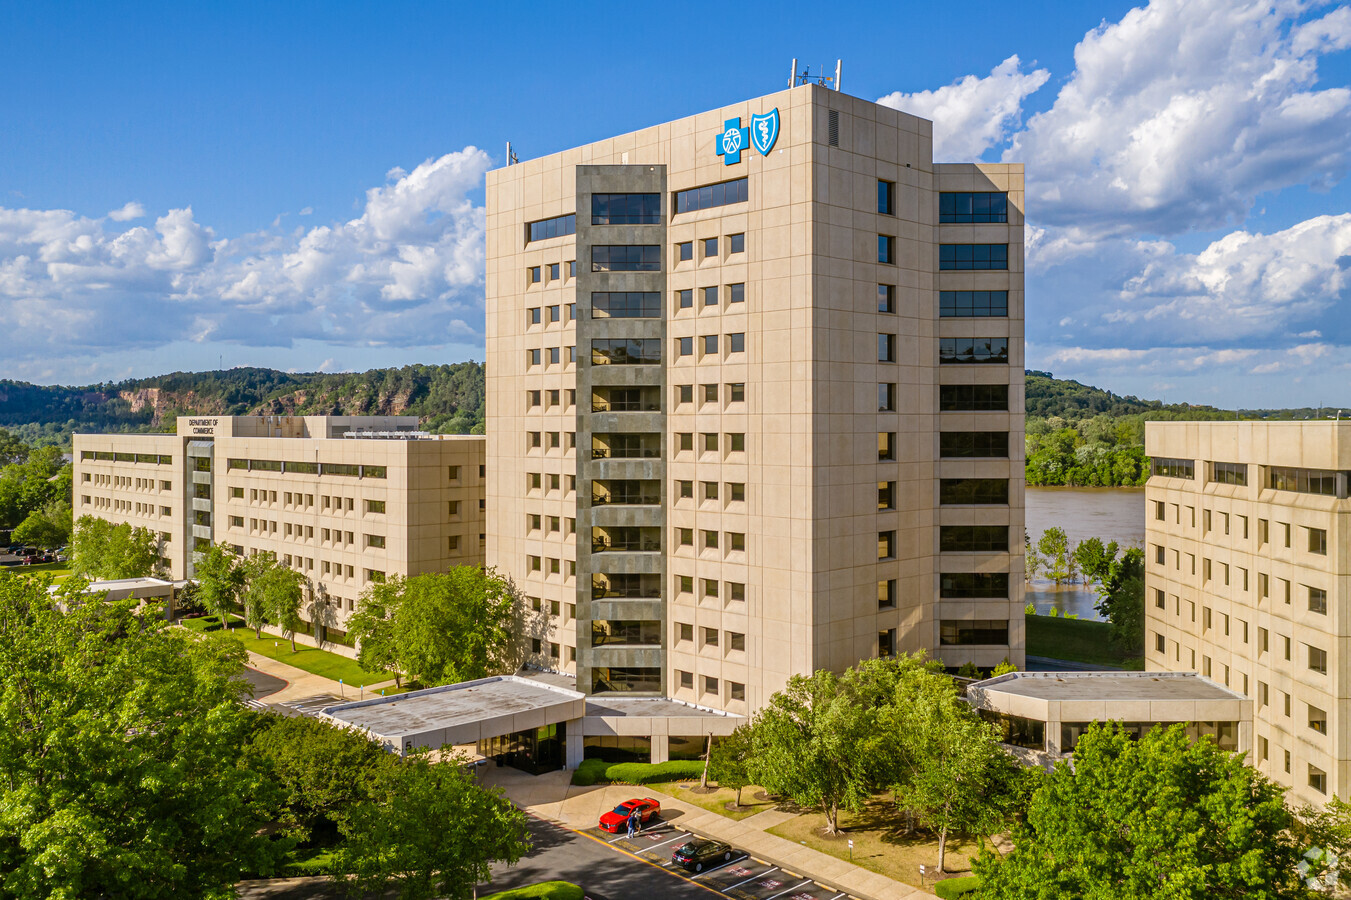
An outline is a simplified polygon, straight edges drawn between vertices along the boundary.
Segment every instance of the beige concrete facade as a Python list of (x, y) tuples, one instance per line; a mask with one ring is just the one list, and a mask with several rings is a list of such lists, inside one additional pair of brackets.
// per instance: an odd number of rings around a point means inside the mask
[[(535, 662), (576, 675), (581, 691), (631, 689), (746, 715), (795, 674), (844, 667), (880, 653), (927, 649), (951, 665), (1023, 660), (1023, 377), (1023, 177), (1020, 165), (933, 163), (931, 122), (817, 86), (803, 86), (490, 172), (487, 178), (487, 560), (511, 574), (551, 623)], [(716, 153), (725, 121), (779, 110), (778, 141), (766, 156), (746, 145), (735, 165)], [(941, 193), (998, 194), (1007, 199), (1007, 221), (939, 224)], [(660, 199), (658, 217), (616, 224), (592, 215), (595, 196), (643, 193)], [(1006, 246), (1007, 269), (940, 270), (940, 245)], [(1006, 314), (941, 317), (941, 292), (1008, 292)], [(1007, 345), (1007, 355), (990, 364), (940, 364), (943, 340), (958, 347), (977, 338)], [(745, 179), (744, 200), (678, 210), (680, 192)], [(618, 272), (596, 253), (636, 245), (657, 248), (658, 265)], [(599, 293), (634, 292), (656, 300), (638, 316), (597, 315)], [(943, 552), (939, 542), (1006, 527), (1007, 544)], [(994, 436), (997, 448), (942, 451), (945, 433)], [(998, 402), (954, 401), (941, 387), (989, 385)], [(651, 362), (624, 365), (609, 349), (626, 340)], [(978, 505), (960, 490), (980, 478), (999, 495)], [(573, 227), (531, 236), (530, 224), (571, 215)], [(879, 205), (879, 181), (893, 184), (890, 211)]]
[(1146, 667), (1196, 671), (1253, 699), (1255, 744), (1248, 760), (1271, 779), (1291, 788), (1295, 799), (1318, 804), (1351, 791), (1351, 592), (1351, 504), (1347, 498), (1347, 474), (1351, 469), (1351, 422), (1148, 422), (1145, 447), (1156, 467), (1146, 489)]
[(321, 616), (330, 640), (344, 641), (346, 621), (362, 591), (375, 580), (446, 570), (451, 565), (483, 563), (483, 493), (484, 439), (479, 436), (432, 436), (416, 434), (417, 417), (274, 417), (180, 417), (175, 435), (74, 435), (74, 512), (148, 528), (160, 535), (165, 574), (178, 580), (192, 576), (192, 553), (216, 541), (245, 556), (268, 550), (305, 576), (319, 604), (305, 604), (305, 620)]

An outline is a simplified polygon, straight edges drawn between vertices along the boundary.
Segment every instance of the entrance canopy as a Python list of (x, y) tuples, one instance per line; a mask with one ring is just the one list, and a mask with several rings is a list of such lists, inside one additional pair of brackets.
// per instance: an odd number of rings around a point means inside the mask
[(344, 726), (366, 732), (390, 750), (401, 753), (423, 747), (438, 749), (445, 745), (468, 744), (582, 718), (586, 711), (585, 694), (562, 687), (509, 674), (385, 697), (327, 707), (320, 714)]

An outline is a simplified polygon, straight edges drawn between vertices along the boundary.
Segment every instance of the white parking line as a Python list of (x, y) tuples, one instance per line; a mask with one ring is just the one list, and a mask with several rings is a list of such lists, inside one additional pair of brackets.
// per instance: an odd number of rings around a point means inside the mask
[(723, 862), (721, 865), (714, 868), (705, 870), (702, 872), (695, 873), (693, 877), (698, 877), (709, 874), (731, 865), (735, 862), (739, 862), (746, 856), (728, 860)]
[(764, 872), (758, 874), (746, 879), (742, 882), (732, 885), (727, 888), (723, 889), (724, 893), (749, 882), (768, 875), (772, 872), (778, 870), (779, 866), (774, 866)]
[(768, 898), (765, 900), (774, 900), (774, 898), (778, 897), (800, 888), (808, 884), (812, 883), (811, 879), (807, 879), (800, 883)]
[(640, 852), (653, 850), (679, 840), (687, 836), (684, 832), (679, 832), (676, 837), (658, 844), (644, 848)]

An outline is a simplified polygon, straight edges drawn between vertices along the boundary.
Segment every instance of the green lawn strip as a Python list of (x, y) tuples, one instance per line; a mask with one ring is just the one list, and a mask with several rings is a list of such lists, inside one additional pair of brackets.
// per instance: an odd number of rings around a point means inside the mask
[(21, 566), (5, 567), (2, 571), (12, 572), (16, 574), (39, 574), (52, 576), (54, 581), (59, 583), (71, 575), (72, 571), (68, 563), (54, 562)]
[(479, 899), (482, 900), (582, 900), (584, 895), (581, 887), (570, 883), (559, 881), (552, 881), (492, 894)]
[(1121, 668), (1139, 668), (1143, 660), (1120, 652), (1109, 643), (1111, 626), (1106, 622), (1035, 615), (1026, 615), (1026, 655), (1090, 664)]
[[(241, 619), (231, 618), (231, 632), (249, 651), (335, 681), (340, 679), (355, 690), (363, 685), (387, 681), (393, 676), (388, 673), (374, 673), (363, 670), (356, 661), (344, 656), (301, 644), (292, 653), (290, 640), (264, 633), (261, 639), (257, 638), (252, 630), (241, 626)], [(218, 619), (213, 616), (184, 619), (181, 625), (198, 633), (205, 633), (218, 624)]]
[(953, 900), (977, 889), (980, 885), (980, 877), (972, 875), (963, 877), (950, 878), (937, 882), (934, 886), (934, 893), (943, 900)]
[(754, 800), (754, 795), (763, 789), (757, 786), (748, 786), (741, 791), (741, 808), (734, 811), (727, 807), (736, 800), (736, 791), (725, 788), (718, 788), (709, 793), (698, 793), (692, 789), (698, 787), (698, 776), (692, 779), (667, 782), (649, 782), (647, 786), (680, 800), (733, 820), (740, 820), (768, 810), (774, 809), (777, 804), (771, 801)]

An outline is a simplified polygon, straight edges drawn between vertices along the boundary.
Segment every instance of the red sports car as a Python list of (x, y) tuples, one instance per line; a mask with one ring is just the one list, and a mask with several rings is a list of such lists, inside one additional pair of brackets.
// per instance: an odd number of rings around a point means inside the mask
[(599, 828), (604, 831), (615, 833), (627, 830), (627, 821), (636, 809), (639, 813), (640, 821), (645, 825), (660, 814), (660, 805), (658, 801), (652, 798), (631, 799), (619, 805), (612, 810), (603, 814), (599, 821)]

